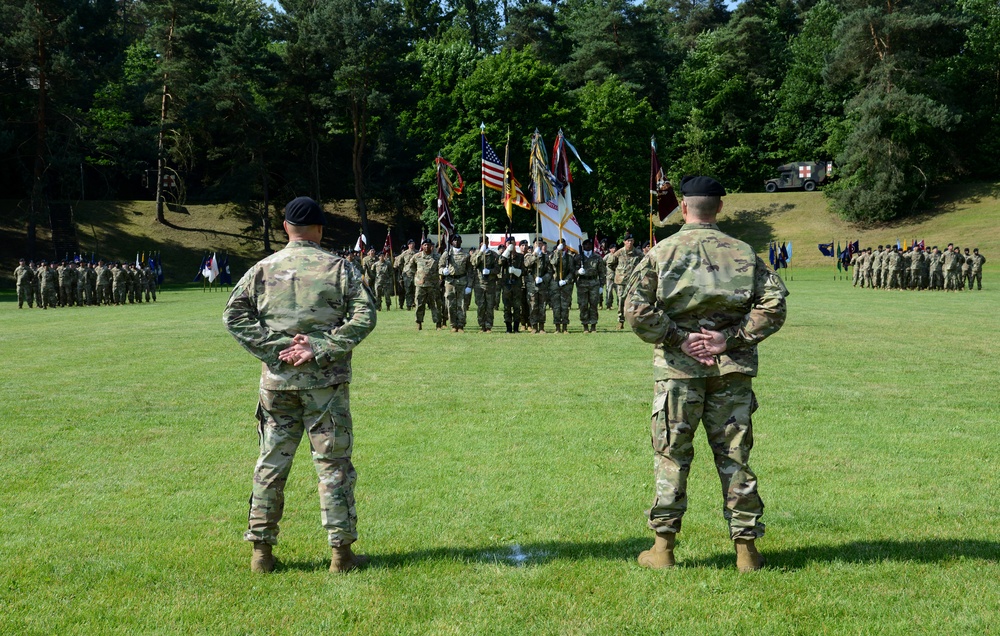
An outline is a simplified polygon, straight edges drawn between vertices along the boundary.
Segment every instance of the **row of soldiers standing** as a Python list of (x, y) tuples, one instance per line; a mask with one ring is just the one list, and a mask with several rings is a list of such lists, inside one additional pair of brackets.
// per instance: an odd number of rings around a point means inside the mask
[(143, 295), (147, 303), (156, 300), (156, 275), (149, 266), (141, 267), (128, 262), (106, 264), (102, 261), (91, 263), (68, 261), (47, 263), (44, 259), (38, 266), (21, 258), (14, 273), (19, 310), (26, 302), (31, 309), (36, 305), (40, 308), (75, 306), (120, 305), (143, 302)]
[(980, 291), (982, 287), (982, 268), (986, 261), (977, 248), (971, 252), (965, 247), (964, 254), (958, 246), (949, 244), (943, 253), (935, 246), (928, 251), (919, 245), (901, 249), (897, 245), (879, 246), (876, 252), (869, 247), (852, 255), (850, 264), (853, 268), (853, 286), (881, 289), (901, 289), (961, 291), (967, 284), (970, 291), (975, 283)]
[(608, 309), (617, 294), (619, 330), (624, 324), (623, 287), (645, 252), (634, 247), (634, 239), (629, 234), (622, 249), (611, 248), (604, 257), (593, 250), (593, 241), (583, 241), (580, 253), (571, 253), (562, 239), (551, 252), (540, 237), (531, 249), (527, 240), (516, 241), (512, 236), (496, 251), (483, 242), (478, 249), (463, 251), (460, 236), (454, 235), (447, 250), (439, 253), (428, 238), (424, 240), (418, 252), (412, 239), (404, 251), (394, 258), (386, 252), (376, 255), (374, 249), (358, 261), (356, 253), (348, 255), (374, 293), (378, 307), (390, 310), (392, 296), (398, 296), (398, 306), (415, 311), (417, 330), (421, 329), (428, 309), (435, 327), (442, 329), (450, 320), (452, 332), (463, 332), (466, 325), (466, 314), (474, 296), (477, 308), (477, 321), (481, 332), (492, 332), (495, 314), (502, 302), (504, 322), (508, 333), (521, 332), (544, 333), (549, 306), (557, 333), (567, 333), (573, 288), (576, 286), (580, 320), (585, 332), (596, 332), (599, 308), (603, 303)]

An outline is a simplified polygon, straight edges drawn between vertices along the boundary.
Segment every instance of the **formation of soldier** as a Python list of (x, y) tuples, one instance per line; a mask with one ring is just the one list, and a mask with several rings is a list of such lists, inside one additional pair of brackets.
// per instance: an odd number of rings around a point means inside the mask
[(461, 236), (454, 235), (447, 249), (441, 251), (428, 239), (424, 239), (418, 249), (413, 239), (399, 255), (372, 249), (365, 254), (350, 251), (344, 254), (371, 290), (379, 311), (390, 311), (395, 297), (397, 308), (414, 311), (417, 329), (422, 330), (426, 317), (438, 329), (450, 328), (452, 332), (464, 332), (467, 324), (466, 314), (475, 298), (477, 326), (481, 332), (492, 332), (499, 312), (508, 333), (545, 333), (550, 310), (556, 333), (568, 333), (575, 287), (579, 319), (585, 333), (595, 332), (600, 308), (610, 309), (617, 302), (619, 330), (624, 328), (623, 288), (649, 246), (639, 249), (631, 235), (626, 235), (623, 247), (602, 243), (604, 255), (594, 250), (593, 240), (584, 240), (576, 253), (570, 250), (562, 239), (551, 249), (541, 237), (533, 244), (510, 237), (498, 248), (481, 242), (478, 248), (463, 250)]
[(850, 261), (853, 271), (852, 278), (853, 286), (877, 289), (935, 290), (958, 291), (975, 286), (978, 290), (982, 290), (982, 270), (986, 260), (976, 247), (971, 251), (949, 243), (943, 252), (937, 246), (927, 249), (919, 245), (902, 249), (895, 245), (879, 245), (876, 251), (869, 247), (852, 255)]
[(19, 309), (27, 304), (29, 308), (37, 308), (134, 304), (156, 300), (156, 275), (149, 266), (140, 267), (128, 262), (106, 264), (102, 261), (91, 263), (70, 261), (54, 262), (41, 261), (38, 265), (21, 258), (14, 272)]

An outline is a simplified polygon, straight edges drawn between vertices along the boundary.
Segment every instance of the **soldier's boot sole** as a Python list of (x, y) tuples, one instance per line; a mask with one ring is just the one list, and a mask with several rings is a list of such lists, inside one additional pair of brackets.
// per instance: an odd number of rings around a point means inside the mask
[(251, 561), (251, 571), (257, 573), (269, 573), (274, 571), (275, 567), (275, 560), (272, 553), (272, 546), (264, 542), (253, 542), (253, 551)]
[(371, 560), (367, 556), (354, 554), (350, 545), (332, 548), (332, 553), (331, 564), (329, 570), (332, 573), (346, 573), (354, 570), (363, 568), (369, 564)]
[(734, 542), (737, 558), (737, 567), (740, 573), (746, 573), (759, 570), (764, 567), (766, 562), (764, 557), (757, 551), (754, 539), (736, 539)]
[(650, 549), (640, 553), (637, 560), (640, 566), (652, 569), (663, 569), (675, 567), (675, 560), (673, 552), (676, 538), (676, 534), (672, 533), (665, 533), (663, 534), (657, 534), (653, 545)]

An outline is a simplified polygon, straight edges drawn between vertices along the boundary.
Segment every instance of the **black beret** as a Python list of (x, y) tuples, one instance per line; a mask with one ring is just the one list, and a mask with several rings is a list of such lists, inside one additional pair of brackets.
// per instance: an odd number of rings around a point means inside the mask
[(407, 241), (407, 245), (414, 244), (415, 244), (415, 240), (414, 239), (410, 239)]
[(536, 244), (544, 244), (545, 242), (543, 238), (541, 237), (536, 237), (535, 241), (533, 242)]
[(505, 244), (512, 244), (516, 242), (516, 241), (513, 236), (508, 236), (505, 241)]
[(457, 234), (454, 234), (450, 236), (449, 241), (450, 244), (454, 244), (461, 245), (462, 241), (461, 235)]
[(519, 241), (519, 245), (525, 246), (529, 245), (529, 242), (525, 239), (523, 239)]
[(683, 195), (688, 196), (716, 196), (721, 197), (726, 195), (726, 191), (720, 182), (710, 177), (702, 176), (684, 176), (681, 182), (681, 190)]
[(299, 197), (289, 202), (285, 207), (285, 219), (288, 223), (298, 226), (324, 225), (324, 218), (323, 213), (318, 203), (314, 200), (308, 197)]
[(626, 233), (624, 236), (623, 241), (631, 240), (635, 240), (634, 239), (631, 233)]
[(433, 245), (429, 238), (424, 238), (421, 243), (421, 245)]

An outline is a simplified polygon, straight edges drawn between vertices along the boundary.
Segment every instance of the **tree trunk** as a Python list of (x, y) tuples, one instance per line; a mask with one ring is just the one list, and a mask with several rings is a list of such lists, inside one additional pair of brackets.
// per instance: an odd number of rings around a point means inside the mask
[(268, 255), (272, 253), (270, 241), (269, 188), (269, 177), (263, 152), (261, 152), (261, 161), (260, 161), (262, 177), (262, 185), (263, 205), (262, 214), (263, 244), (264, 254)]
[(364, 190), (363, 152), (365, 147), (367, 127), (366, 116), (366, 105), (364, 99), (354, 98), (351, 102), (351, 107), (353, 124), (354, 140), (352, 151), (352, 168), (354, 180), (356, 207), (360, 220), (362, 231), (367, 238), (371, 236), (368, 230), (367, 208)]
[[(46, 169), (45, 161), (47, 128), (46, 119), (47, 92), (46, 55), (46, 47), (45, 34), (40, 30), (37, 37), (38, 93), (36, 128), (36, 142), (31, 199), (27, 222), (27, 250), (30, 258), (34, 258), (36, 251), (36, 232), (37, 220), (47, 215), (47, 194), (44, 181)], [(36, 4), (36, 13), (41, 14), (41, 9)]]
[[(159, 127), (157, 153), (156, 211), (158, 223), (165, 224), (163, 193), (163, 184), (165, 163), (164, 158), (164, 130), (167, 111), (168, 97), (168, 74), (165, 70), (163, 77), (161, 104), (161, 111)], [(168, 65), (171, 57), (172, 39), (176, 16), (174, 11), (171, 15), (171, 23), (168, 31), (164, 63)]]

